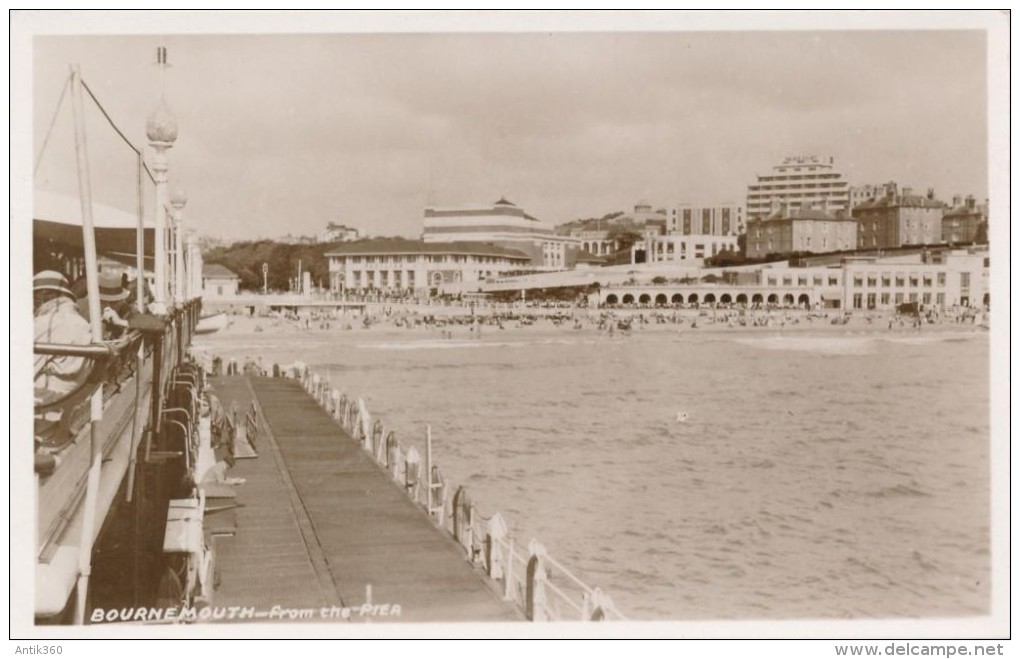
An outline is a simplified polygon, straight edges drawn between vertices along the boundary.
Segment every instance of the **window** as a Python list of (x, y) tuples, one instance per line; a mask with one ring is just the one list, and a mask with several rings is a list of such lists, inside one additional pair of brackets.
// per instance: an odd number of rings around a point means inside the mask
[(923, 279), (923, 285), (926, 287), (931, 287), (933, 283), (933, 279), (930, 275), (928, 276), (924, 276)]
[(791, 286), (792, 284), (792, 277), (783, 277), (783, 285), (786, 286)]
[(815, 276), (814, 278), (813, 276), (813, 286), (819, 287), (823, 285), (823, 278), (819, 276)]
[(853, 296), (853, 309), (862, 309), (862, 300), (863, 296), (859, 293), (855, 293)]
[(857, 288), (863, 287), (863, 278), (859, 276), (855, 276), (853, 279), (853, 286)]
[(894, 299), (896, 305), (901, 304), (903, 301), (904, 297), (903, 293), (896, 293)]
[(867, 309), (874, 309), (876, 306), (876, 293), (867, 293)]
[(881, 278), (881, 283), (882, 287), (886, 287), (887, 288), (891, 286), (891, 279), (889, 275), (885, 274), (883, 274)]
[(944, 306), (945, 304), (945, 294), (943, 293), (937, 293), (936, 296), (936, 303), (940, 306)]
[(808, 284), (808, 279), (805, 275), (805, 277), (798, 277), (798, 286), (807, 286)]
[(773, 286), (777, 285), (777, 278), (772, 276), (769, 276), (767, 280), (769, 286)]
[(939, 287), (945, 286), (946, 280), (946, 275), (944, 272), (941, 272), (937, 273), (937, 282)]
[(918, 294), (916, 293), (910, 293), (909, 296), (909, 302), (917, 302), (918, 300)]
[(960, 275), (960, 285), (961, 289), (969, 289), (970, 283), (970, 273), (966, 272), (962, 272)]
[(924, 293), (922, 297), (923, 304), (927, 305), (931, 304), (931, 293)]
[(917, 287), (919, 283), (919, 279), (916, 275), (912, 275), (909, 277), (909, 281), (910, 287)]
[(882, 306), (888, 306), (890, 301), (890, 294), (888, 293), (882, 293), (880, 296), (880, 301)]
[(877, 278), (873, 276), (869, 276), (867, 279), (867, 285), (869, 288), (873, 288), (877, 286)]
[(898, 274), (895, 278), (895, 286), (899, 288), (901, 288), (905, 286), (905, 280), (904, 276)]
[(830, 276), (828, 279), (828, 284), (830, 287), (839, 285), (838, 278), (839, 277)]

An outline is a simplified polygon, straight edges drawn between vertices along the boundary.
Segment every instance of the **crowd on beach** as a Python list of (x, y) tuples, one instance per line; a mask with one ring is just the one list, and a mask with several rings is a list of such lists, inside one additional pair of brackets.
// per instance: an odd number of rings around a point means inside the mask
[(988, 310), (960, 307), (941, 310), (933, 308), (907, 314), (880, 310), (809, 309), (776, 307), (750, 309), (738, 308), (669, 308), (591, 309), (566, 304), (441, 307), (433, 309), (422, 305), (376, 304), (357, 311), (319, 311), (301, 315), (291, 312), (248, 318), (237, 329), (259, 332), (283, 329), (347, 331), (390, 330), (437, 332), (443, 338), (463, 337), (480, 338), (493, 332), (534, 329), (598, 332), (611, 336), (626, 335), (636, 331), (673, 329), (678, 331), (697, 330), (707, 331), (840, 329), (871, 331), (922, 330), (928, 327), (988, 327)]

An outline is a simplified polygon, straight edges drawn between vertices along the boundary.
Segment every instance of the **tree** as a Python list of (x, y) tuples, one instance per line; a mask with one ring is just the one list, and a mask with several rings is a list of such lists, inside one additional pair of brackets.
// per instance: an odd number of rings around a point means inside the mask
[(607, 233), (607, 240), (611, 241), (616, 241), (619, 245), (618, 251), (629, 251), (635, 243), (643, 239), (642, 234), (630, 224), (619, 224), (611, 227)]

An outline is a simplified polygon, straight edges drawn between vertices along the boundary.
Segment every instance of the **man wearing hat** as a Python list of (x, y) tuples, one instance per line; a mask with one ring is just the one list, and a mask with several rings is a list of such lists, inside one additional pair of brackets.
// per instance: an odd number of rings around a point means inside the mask
[[(122, 278), (113, 273), (107, 272), (101, 272), (98, 277), (99, 297), (103, 323), (103, 330), (104, 338), (112, 338), (118, 336), (128, 324), (119, 311), (125, 300), (129, 297), (130, 293), (123, 285)], [(86, 293), (78, 302), (77, 307), (81, 316), (86, 319), (90, 318), (89, 299)]]
[[(67, 280), (62, 274), (54, 271), (43, 271), (35, 275), (33, 282), (33, 297), (35, 306), (34, 339), (36, 343), (69, 344), (81, 345), (91, 343), (91, 333), (89, 323), (79, 314)], [(34, 383), (35, 403), (37, 407), (56, 403), (78, 388), (84, 385), (90, 372), (90, 362), (83, 357), (36, 355), (34, 362)], [(69, 440), (68, 434), (73, 433), (70, 416), (57, 406), (36, 415), (36, 435), (51, 436), (57, 434), (63, 435), (57, 442)]]

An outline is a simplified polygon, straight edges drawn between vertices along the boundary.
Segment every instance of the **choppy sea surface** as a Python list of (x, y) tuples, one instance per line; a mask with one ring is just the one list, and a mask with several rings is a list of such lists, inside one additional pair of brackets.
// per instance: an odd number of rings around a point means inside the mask
[(647, 620), (934, 617), (988, 614), (990, 603), (989, 352), (988, 334), (819, 335), (648, 333), (625, 337), (537, 330), (511, 334), (492, 331), (478, 339), (442, 339), (439, 334), (301, 332), (294, 334), (201, 337), (200, 347), (223, 356), (262, 355), (265, 363), (301, 360), (329, 376), (334, 387), (363, 399), (406, 446), (423, 441), (425, 424), (431, 424), (435, 458), (447, 479), (464, 486), (485, 516), (500, 510), (521, 546), (533, 537), (589, 584), (602, 587), (629, 618)]

